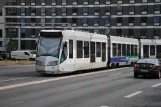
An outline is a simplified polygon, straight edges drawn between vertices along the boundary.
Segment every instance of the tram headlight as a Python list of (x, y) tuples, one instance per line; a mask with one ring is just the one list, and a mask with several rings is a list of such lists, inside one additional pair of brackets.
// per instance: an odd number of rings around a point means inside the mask
[(53, 61), (51, 62), (50, 62), (46, 65), (49, 66), (53, 66), (58, 65), (58, 61)]

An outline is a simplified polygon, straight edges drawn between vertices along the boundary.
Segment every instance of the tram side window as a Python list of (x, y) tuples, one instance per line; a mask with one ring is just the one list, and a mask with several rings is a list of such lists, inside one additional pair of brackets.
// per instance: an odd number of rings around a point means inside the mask
[(69, 40), (69, 58), (73, 58), (73, 40)]
[(88, 41), (84, 41), (84, 58), (89, 58), (89, 42)]
[(102, 43), (102, 61), (106, 61), (106, 43)]
[(137, 51), (138, 46), (137, 45), (133, 45), (136, 46), (134, 48), (135, 52), (135, 56), (138, 56), (138, 51), (137, 53), (138, 49)]
[(96, 55), (97, 57), (101, 57), (101, 44), (102, 43), (98, 42), (96, 44)]
[(83, 58), (83, 42), (81, 41), (77, 41), (77, 58)]
[(130, 45), (128, 43), (127, 48), (127, 49), (126, 53), (127, 51), (126, 55), (128, 56), (132, 55), (130, 53)]
[(126, 56), (126, 45), (124, 44), (122, 44), (122, 55), (125, 56)]
[(117, 47), (116, 43), (114, 43), (112, 44), (113, 50), (113, 56), (117, 56)]
[(91, 50), (91, 60), (89, 61), (94, 62), (95, 62), (95, 42), (91, 42), (91, 46), (90, 44), (91, 48), (90, 46)]
[(157, 45), (157, 58), (161, 58), (161, 45)]
[(150, 45), (150, 55), (155, 55), (155, 45)]
[(131, 56), (134, 56), (134, 45), (131, 45)]
[(149, 58), (149, 45), (143, 45), (143, 57), (145, 58)]
[(118, 56), (122, 56), (121, 48), (121, 44), (118, 44)]

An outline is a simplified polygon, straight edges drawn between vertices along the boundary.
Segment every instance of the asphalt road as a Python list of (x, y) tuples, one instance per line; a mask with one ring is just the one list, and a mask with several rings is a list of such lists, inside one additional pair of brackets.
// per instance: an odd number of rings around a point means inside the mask
[(23, 66), (15, 67), (16, 66), (9, 67), (0, 67), (0, 107), (161, 107), (161, 79), (156, 79), (149, 77), (145, 78), (133, 79), (133, 68), (128, 67), (126, 68), (121, 68), (105, 70), (95, 72), (91, 72), (79, 74), (74, 74), (59, 76), (42, 76), (35, 72), (33, 64), (28, 66)]

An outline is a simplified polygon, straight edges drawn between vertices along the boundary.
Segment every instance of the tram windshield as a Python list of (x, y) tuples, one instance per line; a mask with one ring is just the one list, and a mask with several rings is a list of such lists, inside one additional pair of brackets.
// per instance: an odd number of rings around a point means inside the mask
[(58, 58), (59, 58), (59, 52), (62, 38), (61, 35), (59, 37), (58, 35), (56, 36), (55, 37), (52, 32), (52, 35), (46, 35), (44, 32), (43, 35), (41, 33), (40, 35), (38, 49), (38, 53), (37, 51), (38, 56), (52, 56)]

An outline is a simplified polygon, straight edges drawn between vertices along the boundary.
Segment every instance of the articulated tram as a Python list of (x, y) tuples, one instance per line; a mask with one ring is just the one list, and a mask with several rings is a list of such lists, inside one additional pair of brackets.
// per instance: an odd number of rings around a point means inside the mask
[(35, 65), (36, 71), (42, 74), (59, 74), (77, 71), (78, 70), (87, 70), (92, 69), (109, 67), (113, 66), (113, 67), (117, 66), (133, 64), (135, 62), (140, 58), (147, 57), (161, 57), (161, 40), (147, 40), (145, 39), (141, 40), (130, 38), (121, 37), (113, 36), (109, 36), (101, 34), (92, 33), (72, 30), (41, 30), (37, 43), (37, 54), (36, 61)]

